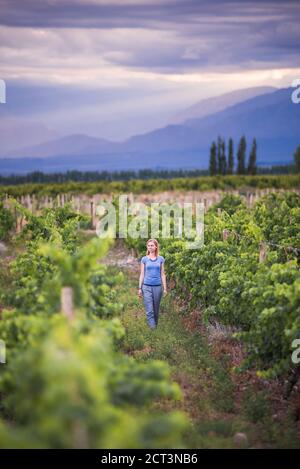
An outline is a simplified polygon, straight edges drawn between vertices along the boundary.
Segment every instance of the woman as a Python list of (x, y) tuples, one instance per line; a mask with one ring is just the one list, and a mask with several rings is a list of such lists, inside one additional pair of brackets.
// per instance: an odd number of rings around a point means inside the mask
[[(142, 257), (141, 262), (141, 270), (139, 280), (139, 286), (138, 295), (139, 297), (143, 296), (146, 313), (147, 321), (150, 328), (153, 329), (157, 327), (160, 303), (163, 291), (165, 296), (167, 294), (166, 281), (166, 277), (164, 267), (164, 257), (159, 255), (159, 250), (158, 241), (155, 239), (149, 239), (146, 244), (147, 250), (146, 256)], [(163, 290), (161, 289), (163, 284)]]

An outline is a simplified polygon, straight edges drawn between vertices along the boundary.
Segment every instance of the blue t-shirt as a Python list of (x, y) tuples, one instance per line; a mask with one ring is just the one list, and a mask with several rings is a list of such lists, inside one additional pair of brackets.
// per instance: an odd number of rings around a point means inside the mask
[(164, 257), (159, 255), (154, 261), (147, 256), (142, 257), (141, 262), (145, 264), (145, 272), (143, 284), (147, 285), (156, 286), (161, 285), (161, 264), (165, 261)]

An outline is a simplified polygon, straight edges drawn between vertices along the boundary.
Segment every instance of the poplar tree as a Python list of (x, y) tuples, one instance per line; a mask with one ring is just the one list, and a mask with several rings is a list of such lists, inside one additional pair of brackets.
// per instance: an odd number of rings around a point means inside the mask
[(256, 161), (257, 147), (256, 139), (254, 137), (251, 150), (249, 157), (248, 168), (248, 174), (253, 175), (255, 175), (257, 171)]
[(211, 176), (213, 176), (217, 174), (217, 148), (215, 143), (214, 141), (211, 145), (210, 150), (210, 154), (209, 171)]
[(228, 150), (228, 159), (227, 170), (227, 174), (233, 174), (234, 170), (234, 154), (233, 139), (231, 138), (229, 139)]
[(240, 140), (238, 148), (237, 157), (237, 174), (245, 174), (245, 166), (246, 146), (246, 139), (244, 135), (243, 135)]
[(222, 140), (220, 136), (218, 136), (217, 143), (217, 173), (220, 174), (222, 173)]
[(227, 170), (226, 153), (225, 145), (225, 141), (223, 138), (221, 145), (221, 173), (222, 175), (226, 175)]

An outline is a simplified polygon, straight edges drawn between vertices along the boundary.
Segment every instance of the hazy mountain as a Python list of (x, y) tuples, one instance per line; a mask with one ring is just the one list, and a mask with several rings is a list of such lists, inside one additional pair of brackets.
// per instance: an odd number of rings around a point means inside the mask
[(33, 146), (39, 144), (48, 140), (52, 140), (60, 136), (58, 132), (49, 128), (42, 124), (33, 120), (29, 120), (24, 118), (19, 118), (1, 115), (0, 136), (0, 155), (6, 155), (13, 151), (26, 145), (29, 146)]
[(291, 96), (293, 88), (285, 88), (266, 95), (256, 97), (230, 107), (223, 111), (206, 117), (202, 119), (192, 119), (185, 122), (185, 126), (187, 126), (195, 131), (205, 133), (207, 139), (213, 138), (216, 132), (220, 132), (224, 135), (238, 137), (241, 133), (262, 138), (278, 139), (283, 138), (299, 138), (300, 111), (300, 107), (291, 101)]
[(200, 118), (190, 119), (181, 124), (167, 126), (154, 131), (132, 137), (121, 143), (110, 142), (102, 139), (93, 138), (82, 135), (74, 135), (40, 145), (27, 150), (27, 156), (43, 157), (49, 156), (43, 160), (25, 159), (0, 160), (0, 173), (31, 171), (35, 169), (40, 169), (44, 171), (64, 171), (68, 169), (95, 170), (138, 169), (147, 167), (156, 168), (203, 168), (208, 166), (210, 144), (220, 135), (227, 139), (231, 136), (234, 140), (236, 150), (239, 138), (245, 133), (248, 145), (248, 154), (252, 138), (256, 136), (258, 145), (258, 164), (280, 164), (292, 161), (295, 148), (300, 144), (300, 105), (292, 103), (291, 98), (293, 88), (286, 88), (252, 98), (229, 107), (222, 111)]
[(171, 150), (182, 151), (184, 163), (184, 152), (188, 150), (199, 150), (199, 154), (207, 163), (210, 143), (220, 135), (227, 138), (232, 137), (237, 141), (244, 133), (249, 140), (255, 137), (263, 144), (259, 148), (260, 161), (271, 161), (275, 155), (278, 159), (278, 154), (274, 154), (275, 146), (284, 141), (288, 148), (280, 156), (281, 161), (291, 160), (291, 149), (295, 144), (300, 142), (299, 128), (300, 124), (300, 106), (292, 103), (291, 98), (292, 88), (286, 88), (252, 98), (237, 104), (217, 113), (202, 118), (186, 120), (183, 124), (171, 125), (143, 135), (133, 137), (125, 142), (123, 148), (127, 151), (142, 151), (146, 149), (156, 152)]
[(73, 156), (85, 154), (103, 153), (113, 151), (113, 149), (119, 149), (120, 143), (112, 142), (103, 139), (92, 137), (82, 134), (73, 134), (58, 139), (47, 141), (38, 145), (25, 147), (24, 148), (7, 153), (6, 157), (37, 157), (41, 158), (54, 156), (57, 155), (73, 155)]
[(207, 98), (173, 116), (170, 120), (170, 124), (175, 124), (182, 123), (188, 119), (201, 118), (206, 116), (223, 110), (228, 107), (256, 96), (274, 92), (277, 88), (269, 86), (264, 86), (260, 87), (255, 87), (237, 90), (223, 94), (219, 96)]

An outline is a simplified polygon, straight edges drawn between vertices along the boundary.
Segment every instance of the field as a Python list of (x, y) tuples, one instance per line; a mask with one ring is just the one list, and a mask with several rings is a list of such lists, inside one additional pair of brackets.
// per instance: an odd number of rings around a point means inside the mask
[[(300, 185), (298, 176), (199, 178), (195, 180), (137, 181), (122, 183), (89, 184), (35, 185), (2, 187), (0, 210), (0, 339), (7, 356), (0, 365), (0, 447), (9, 448), (300, 448), (300, 404), (299, 383), (300, 371), (295, 341), (300, 340)], [(168, 293), (162, 300), (158, 329), (148, 330), (142, 301), (137, 294), (140, 258), (145, 254), (145, 238), (101, 239), (96, 236), (95, 228), (101, 217), (97, 212), (97, 204), (109, 200), (119, 212), (118, 197), (120, 193), (128, 195), (129, 202), (164, 203), (203, 202), (205, 211), (204, 245), (199, 249), (186, 249), (186, 238), (159, 236), (160, 250), (166, 261)], [(174, 234), (175, 219), (171, 225)]]

